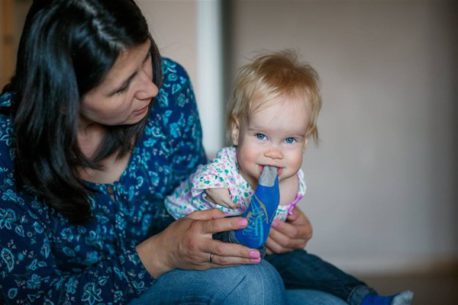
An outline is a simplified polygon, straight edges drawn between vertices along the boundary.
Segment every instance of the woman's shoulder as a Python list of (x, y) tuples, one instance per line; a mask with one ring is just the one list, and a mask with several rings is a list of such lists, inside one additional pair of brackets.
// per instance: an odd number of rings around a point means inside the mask
[(1, 94), (0, 95), (0, 108), (7, 108), (11, 107), (12, 103), (12, 98), (13, 100), (14, 94), (11, 92), (8, 91)]
[[(161, 65), (162, 67), (162, 71), (163, 75), (169, 77), (172, 75), (180, 76), (182, 77), (189, 78), (189, 77), (186, 70), (185, 69), (181, 64), (174, 60), (170, 58), (166, 57), (162, 57)], [(168, 80), (165, 76), (163, 80)], [(171, 79), (174, 80), (174, 78)]]
[(180, 116), (184, 112), (188, 116), (192, 116), (197, 112), (196, 107), (197, 109), (194, 93), (190, 79), (184, 67), (175, 61), (169, 58), (162, 58), (162, 72), (163, 76), (158, 96), (156, 98), (156, 104), (153, 110), (161, 112), (161, 117), (165, 124), (170, 124), (168, 117), (174, 114)]
[(182, 65), (175, 61), (169, 58), (164, 57), (162, 60), (162, 75), (163, 73), (161, 88), (159, 95), (175, 96), (176, 97), (181, 94), (192, 93), (192, 87), (190, 78), (186, 70)]

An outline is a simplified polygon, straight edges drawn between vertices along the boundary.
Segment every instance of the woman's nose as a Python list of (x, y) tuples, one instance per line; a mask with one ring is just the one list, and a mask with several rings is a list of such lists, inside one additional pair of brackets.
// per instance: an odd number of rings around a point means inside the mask
[(281, 159), (283, 158), (283, 154), (280, 149), (275, 148), (274, 148), (267, 150), (264, 154), (265, 157), (272, 159)]
[(158, 94), (158, 88), (156, 85), (146, 73), (145, 72), (143, 76), (142, 74), (142, 85), (137, 93), (137, 98), (141, 100), (148, 99), (150, 99), (154, 97)]

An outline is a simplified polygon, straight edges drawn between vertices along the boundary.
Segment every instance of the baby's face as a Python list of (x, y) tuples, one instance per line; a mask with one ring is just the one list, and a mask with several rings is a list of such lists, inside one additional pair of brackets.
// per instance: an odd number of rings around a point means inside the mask
[(307, 142), (306, 133), (310, 118), (311, 108), (310, 103), (304, 101), (303, 97), (291, 96), (280, 96), (260, 106), (251, 114), (246, 122), (240, 122), (232, 129), (232, 138), (234, 145), (237, 145), (237, 158), (239, 167), (242, 175), (253, 187), (257, 185), (257, 181), (264, 166), (267, 165), (277, 167), (280, 183), (295, 176), (302, 164), (303, 154)]

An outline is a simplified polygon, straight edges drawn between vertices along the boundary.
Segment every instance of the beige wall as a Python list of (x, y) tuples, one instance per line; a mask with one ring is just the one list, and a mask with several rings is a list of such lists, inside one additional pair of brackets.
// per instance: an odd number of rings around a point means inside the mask
[(243, 64), (255, 51), (293, 48), (321, 74), (324, 105), (319, 122), (321, 141), (319, 147), (310, 147), (306, 153), (304, 167), (310, 190), (301, 204), (314, 223), (315, 233), (309, 249), (347, 269), (364, 272), (405, 270), (417, 268), (431, 268), (440, 262), (458, 261), (458, 181), (457, 105), (457, 50), (456, 46), (457, 26), (451, 23), (458, 18), (455, 7), (440, 1), (238, 1), (233, 1), (232, 37), (233, 51), (232, 57), (233, 67)]
[(33, 0), (24, 0), (20, 1), (10, 0), (0, 0), (0, 43), (2, 44), (0, 47), (0, 91), (6, 83), (8, 83), (11, 77), (14, 73), (16, 58), (17, 47), (27, 11)]
[(191, 77), (195, 86), (197, 86), (197, 30), (196, 1), (192, 0), (136, 0), (147, 19), (153, 37), (158, 45), (163, 56), (170, 57), (180, 62), (187, 70)]

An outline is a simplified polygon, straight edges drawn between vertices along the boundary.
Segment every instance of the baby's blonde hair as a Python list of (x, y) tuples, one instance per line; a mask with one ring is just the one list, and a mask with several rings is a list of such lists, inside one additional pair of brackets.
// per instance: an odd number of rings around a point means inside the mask
[(310, 65), (299, 62), (296, 53), (290, 50), (258, 55), (252, 62), (242, 66), (238, 72), (231, 98), (228, 104), (227, 133), (229, 139), (233, 127), (236, 122), (245, 122), (253, 111), (261, 105), (255, 105), (254, 101), (260, 101), (259, 96), (263, 100), (262, 104), (275, 98), (282, 95), (293, 95), (299, 97), (302, 95), (305, 101), (311, 103), (311, 110), (310, 121), (307, 127), (307, 137), (311, 137), (316, 143), (318, 140), (317, 117), (321, 108), (321, 99), (319, 91), (319, 77), (317, 72)]

